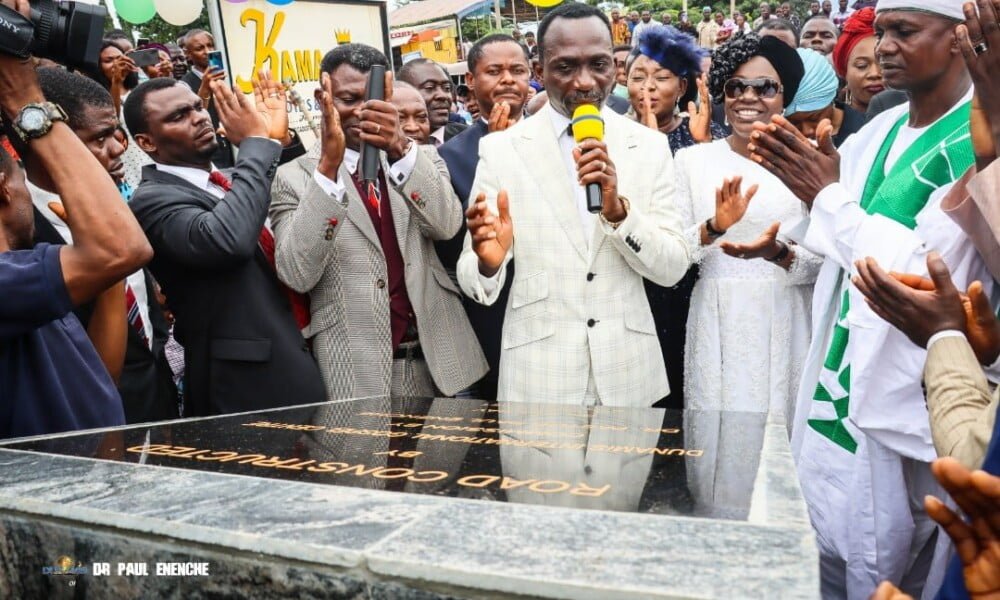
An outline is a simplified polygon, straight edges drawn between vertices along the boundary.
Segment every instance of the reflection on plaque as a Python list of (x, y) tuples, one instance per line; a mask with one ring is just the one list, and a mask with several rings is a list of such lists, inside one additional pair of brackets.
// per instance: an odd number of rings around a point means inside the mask
[(379, 398), (339, 402), (42, 439), (7, 445), (15, 449), (133, 463), (389, 491), (578, 508), (681, 515), (746, 520), (763, 442), (765, 416), (754, 413), (680, 411), (610, 407), (591, 408), (523, 403), (497, 405), (468, 400), (419, 398)]

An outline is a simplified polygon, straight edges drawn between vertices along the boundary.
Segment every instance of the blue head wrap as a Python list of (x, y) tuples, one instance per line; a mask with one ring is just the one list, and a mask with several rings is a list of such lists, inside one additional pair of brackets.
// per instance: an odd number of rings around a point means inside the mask
[(706, 51), (697, 46), (693, 37), (671, 26), (657, 25), (642, 30), (637, 44), (630, 54), (634, 56), (643, 55), (658, 63), (663, 68), (669, 70), (677, 76), (683, 78), (700, 75), (702, 58), (708, 55)]
[(838, 89), (839, 82), (836, 74), (827, 57), (811, 49), (798, 48), (797, 51), (802, 61), (804, 68), (804, 75), (792, 101), (785, 109), (785, 115), (790, 115), (800, 112), (810, 112), (825, 108), (833, 103)]

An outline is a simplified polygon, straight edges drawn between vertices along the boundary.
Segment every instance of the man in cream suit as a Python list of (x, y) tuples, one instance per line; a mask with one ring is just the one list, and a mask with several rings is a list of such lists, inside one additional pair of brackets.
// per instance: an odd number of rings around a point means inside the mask
[[(668, 394), (669, 388), (642, 277), (668, 287), (681, 278), (689, 266), (689, 251), (679, 230), (679, 219), (672, 206), (673, 168), (666, 137), (604, 109), (605, 141), (585, 140), (577, 146), (567, 131), (573, 111), (582, 104), (602, 106), (614, 83), (615, 70), (609, 21), (601, 11), (583, 4), (567, 3), (549, 12), (539, 27), (538, 44), (549, 105), (510, 129), (482, 138), (480, 160), (471, 196), (477, 199), (466, 213), (469, 233), (457, 270), (462, 290), (480, 304), (494, 302), (506, 277), (505, 264), (516, 255), (517, 265), (503, 332), (498, 391), (499, 401), (533, 401), (591, 405), (650, 406)], [(599, 215), (587, 212), (583, 185), (596, 182), (602, 187), (603, 209)]]
[[(391, 103), (392, 77), (386, 75), (386, 101), (364, 100), (368, 74), (374, 64), (389, 66), (384, 54), (369, 46), (348, 43), (329, 52), (321, 63), (322, 87), (316, 94), (324, 115), (321, 139), (308, 155), (280, 169), (273, 185), (270, 215), (275, 234), (277, 274), (290, 288), (310, 296), (311, 321), (304, 334), (313, 341), (313, 349), (330, 399), (379, 395), (406, 396), (454, 395), (482, 377), (488, 367), (461, 305), (460, 295), (435, 254), (433, 241), (450, 239), (461, 226), (461, 206), (450, 185), (445, 165), (433, 148), (419, 146), (402, 133), (397, 110)], [(359, 161), (362, 141), (380, 149), (381, 170), (374, 185), (361, 180)]]

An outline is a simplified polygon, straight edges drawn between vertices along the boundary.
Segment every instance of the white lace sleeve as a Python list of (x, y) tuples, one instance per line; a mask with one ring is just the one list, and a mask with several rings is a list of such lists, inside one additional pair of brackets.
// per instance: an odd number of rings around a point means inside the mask
[(794, 245), (792, 248), (794, 252), (794, 257), (786, 273), (788, 285), (811, 285), (815, 283), (819, 271), (824, 261), (823, 257), (812, 252), (800, 245)]
[(676, 184), (675, 189), (677, 209), (679, 213), (685, 241), (690, 249), (690, 256), (692, 264), (697, 264), (704, 258), (706, 247), (701, 245), (700, 222), (695, 222), (694, 209), (695, 200), (691, 187), (690, 180), (692, 173), (698, 172), (692, 162), (698, 155), (690, 149), (686, 148), (680, 150), (674, 157)]

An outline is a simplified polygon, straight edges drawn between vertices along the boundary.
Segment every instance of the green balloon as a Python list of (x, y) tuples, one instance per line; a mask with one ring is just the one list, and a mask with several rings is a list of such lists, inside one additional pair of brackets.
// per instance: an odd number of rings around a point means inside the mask
[(156, 11), (153, 0), (114, 0), (115, 7), (121, 19), (133, 24), (140, 24), (148, 22), (156, 15)]

